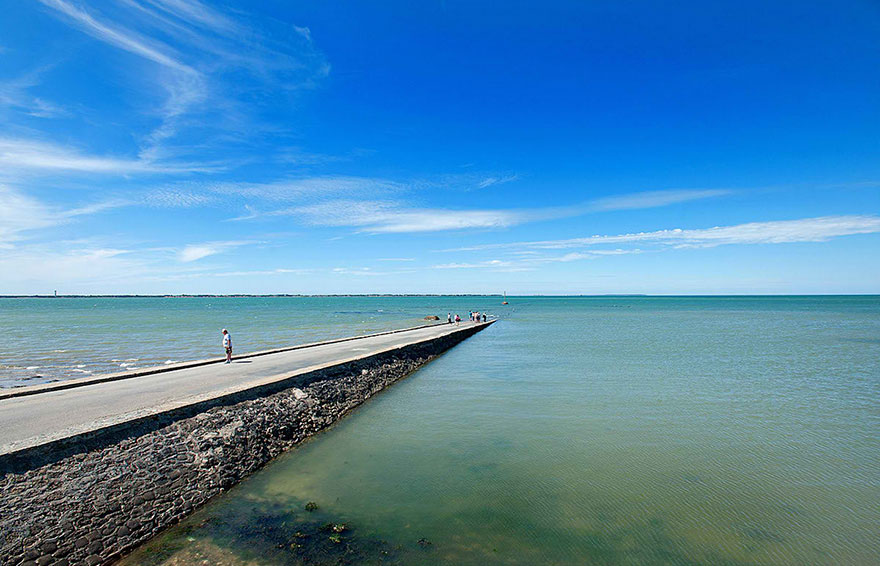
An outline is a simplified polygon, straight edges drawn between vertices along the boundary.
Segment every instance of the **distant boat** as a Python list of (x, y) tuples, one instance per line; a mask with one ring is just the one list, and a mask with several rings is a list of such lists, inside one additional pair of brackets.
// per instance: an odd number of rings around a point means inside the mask
[(504, 301), (503, 299), (502, 305), (507, 305), (509, 304), (507, 300), (506, 299), (506, 290), (503, 294)]

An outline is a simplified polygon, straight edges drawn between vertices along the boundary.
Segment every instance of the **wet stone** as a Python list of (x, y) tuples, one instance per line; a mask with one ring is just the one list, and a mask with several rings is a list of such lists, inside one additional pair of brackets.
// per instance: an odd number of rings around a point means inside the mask
[(97, 540), (91, 543), (90, 543), (86, 550), (90, 553), (95, 554), (101, 551), (104, 545), (101, 541)]
[(50, 554), (54, 553), (57, 549), (57, 544), (53, 541), (46, 541), (40, 547), (43, 553)]

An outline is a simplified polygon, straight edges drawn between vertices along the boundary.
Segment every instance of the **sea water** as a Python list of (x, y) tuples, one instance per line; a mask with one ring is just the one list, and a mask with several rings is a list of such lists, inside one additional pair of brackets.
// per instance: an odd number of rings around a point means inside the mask
[(422, 298), (310, 297), (135, 297), (113, 298), (64, 297), (60, 298), (0, 298), (0, 388), (30, 385), (224, 355), (221, 345), (221, 329), (227, 327), (232, 335), (236, 354), (423, 324), (425, 315), (447, 315), (440, 309), (465, 305), (463, 301)]
[[(127, 564), (453, 564), (486, 566), (516, 564), (878, 564), (880, 556), (880, 297), (512, 298), (506, 307), (496, 297), (450, 298), (315, 299), (311, 318), (324, 328), (339, 314), (347, 328), (330, 331), (336, 334), (416, 321), (421, 315), (478, 309), (498, 314), (501, 321), (465, 341), (368, 402), (332, 428), (286, 454), (130, 556)], [(270, 320), (282, 321), (282, 300), (262, 309)], [(230, 299), (222, 308), (226, 316), (247, 304), (250, 299)], [(299, 338), (296, 321), (283, 340)], [(131, 336), (144, 342), (149, 337), (135, 328)], [(132, 358), (147, 355), (134, 347)], [(209, 319), (216, 328), (224, 317)]]

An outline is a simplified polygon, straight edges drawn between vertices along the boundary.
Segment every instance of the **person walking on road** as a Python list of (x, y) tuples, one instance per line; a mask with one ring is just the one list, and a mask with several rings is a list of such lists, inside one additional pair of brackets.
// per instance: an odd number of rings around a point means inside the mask
[(231, 336), (225, 327), (222, 331), (223, 337), (222, 344), (226, 354), (226, 359), (225, 363), (227, 364), (231, 363), (232, 355), (232, 343)]

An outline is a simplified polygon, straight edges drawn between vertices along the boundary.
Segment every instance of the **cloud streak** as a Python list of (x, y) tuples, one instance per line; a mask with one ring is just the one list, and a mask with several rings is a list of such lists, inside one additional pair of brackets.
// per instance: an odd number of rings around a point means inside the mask
[(371, 233), (400, 233), (427, 232), (481, 228), (497, 228), (510, 226), (524, 221), (518, 212), (498, 210), (407, 209), (395, 202), (372, 201), (334, 200), (312, 205), (297, 207), (276, 213), (281, 214), (298, 216), (311, 225), (356, 227)]
[(470, 251), (511, 248), (528, 249), (551, 249), (584, 248), (593, 246), (643, 243), (672, 248), (706, 248), (724, 245), (749, 244), (772, 244), (806, 242), (824, 242), (833, 238), (851, 235), (876, 233), (880, 232), (880, 217), (873, 215), (843, 215), (800, 219), (749, 223), (700, 229), (672, 229), (614, 235), (597, 235), (580, 238), (481, 245), (462, 248), (448, 251)]
[(99, 174), (162, 173), (203, 172), (213, 170), (205, 166), (182, 164), (177, 165), (153, 163), (142, 159), (124, 159), (112, 157), (88, 155), (73, 149), (49, 143), (34, 140), (10, 138), (0, 138), (0, 161), (5, 173), (30, 171), (35, 172), (61, 172), (68, 171)]
[(17, 242), (26, 238), (26, 233), (47, 228), (68, 222), (74, 218), (94, 214), (127, 205), (125, 201), (108, 200), (70, 209), (62, 209), (50, 206), (7, 185), (0, 184), (0, 249), (12, 247), (13, 242)]
[(591, 210), (598, 211), (624, 210), (654, 208), (691, 201), (723, 196), (732, 193), (728, 190), (714, 189), (707, 190), (677, 190), (649, 191), (598, 199), (591, 202), (589, 206)]
[[(205, 130), (237, 128), (241, 137), (260, 128), (244, 115), (251, 115), (252, 100), (244, 104), (234, 95), (241, 94), (240, 81), (230, 80), (237, 74), (245, 73), (258, 81), (267, 92), (282, 93), (313, 85), (329, 72), (329, 66), (321, 53), (315, 49), (308, 34), (280, 34), (281, 42), (274, 40), (272, 34), (249, 28), (242, 23), (247, 15), (237, 12), (234, 19), (198, 1), (168, 0), (122, 0), (111, 5), (97, 4), (102, 10), (66, 0), (38, 0), (64, 22), (103, 43), (131, 54), (156, 66), (158, 72), (146, 86), (158, 85), (164, 92), (164, 101), (159, 109), (153, 108), (147, 113), (159, 115), (160, 123), (141, 137), (140, 157), (147, 162), (168, 155), (171, 150), (165, 143), (190, 128), (198, 128), (203, 140)], [(45, 104), (45, 112), (53, 110)]]
[(216, 241), (197, 244), (191, 244), (184, 247), (178, 254), (178, 261), (185, 263), (193, 262), (211, 256), (223, 253), (242, 246), (257, 243), (252, 241)]
[(475, 229), (491, 229), (506, 228), (526, 223), (573, 217), (602, 211), (656, 207), (719, 196), (729, 192), (720, 190), (677, 190), (673, 191), (653, 191), (613, 197), (570, 206), (526, 209), (475, 209), (413, 208), (396, 201), (352, 200), (331, 200), (310, 205), (275, 211), (270, 215), (288, 215), (300, 217), (308, 224), (322, 226), (343, 226), (354, 227), (368, 233), (409, 233)]

